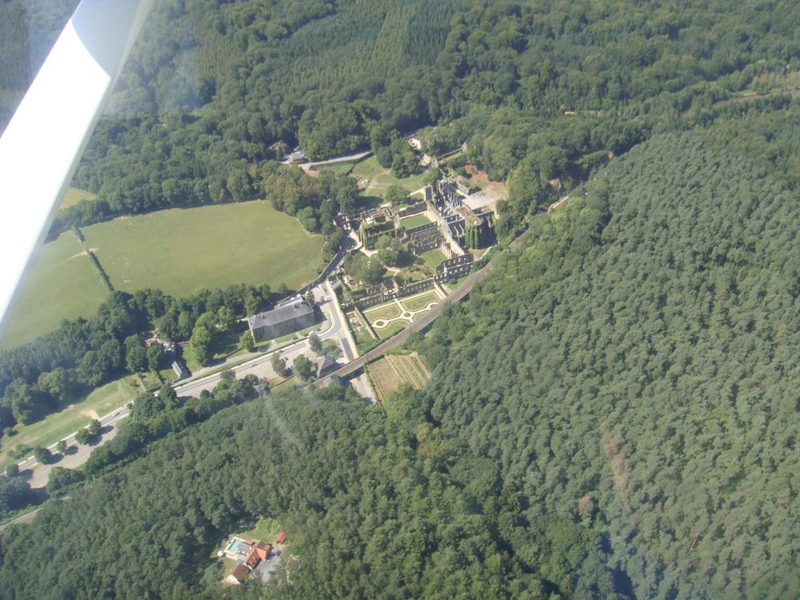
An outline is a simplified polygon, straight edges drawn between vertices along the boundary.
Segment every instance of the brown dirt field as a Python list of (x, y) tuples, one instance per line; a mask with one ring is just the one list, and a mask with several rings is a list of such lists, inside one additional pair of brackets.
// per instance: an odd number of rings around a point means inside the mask
[(415, 353), (411, 355), (390, 355), (368, 365), (367, 370), (376, 392), (379, 401), (383, 402), (387, 394), (398, 390), (403, 383), (408, 384), (417, 389), (423, 388), (431, 375), (422, 361), (421, 357)]
[(380, 402), (384, 402), (386, 397), (389, 392), (396, 391), (399, 387), (399, 381), (391, 367), (385, 359), (381, 359), (367, 366), (367, 371), (376, 393), (377, 398)]
[(411, 384), (416, 389), (421, 389), (426, 384), (426, 379), (419, 372), (416, 367), (416, 358), (408, 356), (389, 356), (387, 358), (395, 369), (400, 379)]
[(467, 164), (464, 168), (469, 177), (470, 182), (476, 185), (488, 194), (497, 200), (503, 199), (507, 198), (508, 193), (505, 184), (501, 182), (490, 181), (486, 173), (477, 169), (474, 165)]

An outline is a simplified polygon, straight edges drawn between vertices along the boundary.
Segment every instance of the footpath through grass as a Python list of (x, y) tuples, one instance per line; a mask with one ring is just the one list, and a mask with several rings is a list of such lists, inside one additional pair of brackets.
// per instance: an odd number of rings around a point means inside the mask
[(375, 157), (371, 157), (357, 164), (350, 175), (356, 178), (364, 189), (364, 194), (383, 197), (392, 185), (399, 185), (409, 192), (414, 192), (424, 186), (424, 174), (427, 169), (419, 168), (417, 172), (409, 177), (400, 179), (392, 175), (391, 171), (380, 166)]
[[(4, 436), (0, 450), (0, 470), (4, 470), (7, 466), (20, 460), (11, 457), (11, 452), (16, 448), (22, 446), (32, 447), (39, 446), (47, 447), (89, 424), (91, 420), (101, 417), (133, 400), (137, 394), (143, 391), (136, 377), (128, 375), (95, 390), (83, 401), (70, 405), (59, 412), (48, 415), (45, 419), (29, 425), (16, 425), (12, 437)], [(24, 458), (31, 454), (27, 453)]]
[(266, 201), (250, 202), (161, 211), (134, 217), (126, 217), (84, 228), (83, 232), (89, 247), (96, 248), (96, 255), (116, 289), (130, 292), (147, 287), (158, 288), (178, 297), (186, 296), (203, 288), (219, 288), (235, 283), (267, 283), (275, 289), (283, 282), (291, 289), (296, 289), (314, 278), (322, 264), (321, 249), (324, 241), (322, 236), (308, 234), (294, 218), (274, 210)]
[(29, 275), (24, 281), (19, 300), (13, 311), (6, 331), (0, 341), (0, 351), (23, 345), (42, 335), (58, 328), (62, 320), (92, 316), (102, 302), (106, 300), (109, 293), (100, 275), (85, 253), (77, 237), (71, 232), (65, 232), (55, 240), (44, 245), (41, 249)]

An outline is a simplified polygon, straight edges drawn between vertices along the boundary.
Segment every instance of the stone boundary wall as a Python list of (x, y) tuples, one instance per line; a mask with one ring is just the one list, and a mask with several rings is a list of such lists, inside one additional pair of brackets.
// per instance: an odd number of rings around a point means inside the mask
[(404, 237), (409, 238), (419, 235), (426, 232), (427, 230), (434, 229), (438, 227), (437, 223), (433, 222), (429, 222), (429, 223), (412, 228), (404, 229)]
[(426, 204), (423, 200), (423, 202), (417, 202), (416, 204), (400, 209), (395, 213), (397, 217), (401, 219), (407, 217), (415, 215), (425, 211), (427, 208)]
[(389, 291), (376, 293), (371, 295), (365, 296), (356, 301), (356, 307), (363, 310), (382, 303), (398, 298), (400, 298), (433, 289), (434, 285), (434, 278), (429, 278), (419, 281), (409, 283), (399, 287), (396, 291)]

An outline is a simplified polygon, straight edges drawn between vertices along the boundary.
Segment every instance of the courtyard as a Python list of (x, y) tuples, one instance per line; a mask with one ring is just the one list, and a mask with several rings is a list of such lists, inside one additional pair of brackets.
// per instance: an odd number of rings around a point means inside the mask
[(429, 311), (443, 299), (434, 288), (414, 295), (402, 298), (397, 298), (385, 303), (363, 310), (364, 315), (377, 335), (382, 339), (390, 337), (410, 324)]

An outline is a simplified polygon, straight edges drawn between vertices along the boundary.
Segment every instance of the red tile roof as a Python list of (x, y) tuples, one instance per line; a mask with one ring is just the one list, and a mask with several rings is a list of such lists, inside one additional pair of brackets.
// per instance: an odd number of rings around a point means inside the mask
[(239, 582), (242, 582), (248, 575), (250, 571), (246, 567), (245, 563), (241, 562), (243, 563), (238, 563), (231, 573)]

